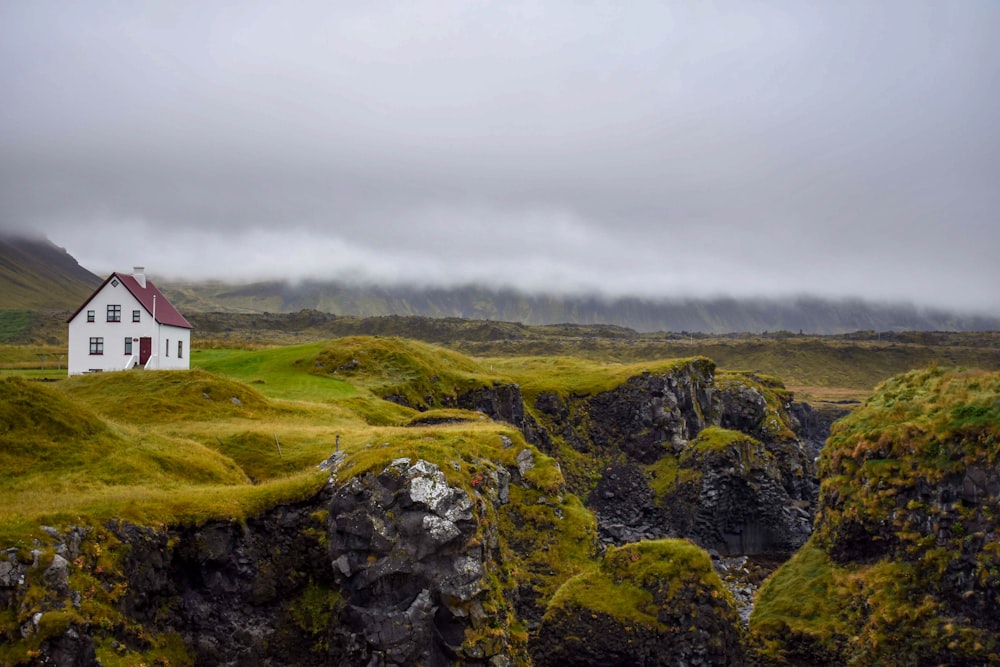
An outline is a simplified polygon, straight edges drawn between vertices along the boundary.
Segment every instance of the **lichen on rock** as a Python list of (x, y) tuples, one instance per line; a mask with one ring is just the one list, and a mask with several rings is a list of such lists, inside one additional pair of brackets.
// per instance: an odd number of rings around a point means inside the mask
[[(379, 472), (367, 472), (334, 491), (329, 508), (330, 558), (345, 601), (331, 638), (334, 653), (350, 664), (416, 664), (441, 665), (518, 654), (516, 643), (509, 635), (499, 642), (484, 632), (497, 617), (511, 613), (510, 605), (490, 579), (502, 570), (495, 531), (495, 508), (488, 503), (474, 501), (466, 490), (449, 484), (440, 468), (430, 461), (399, 458)], [(501, 638), (510, 632), (501, 626)]]

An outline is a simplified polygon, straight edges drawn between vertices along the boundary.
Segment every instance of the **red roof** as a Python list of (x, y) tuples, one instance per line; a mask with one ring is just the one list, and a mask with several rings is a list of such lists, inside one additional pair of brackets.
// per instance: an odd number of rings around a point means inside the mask
[(153, 312), (153, 300), (156, 299), (156, 307), (155, 320), (159, 323), (183, 328), (192, 329), (192, 325), (183, 317), (169, 301), (148, 278), (144, 281), (146, 286), (142, 287), (133, 275), (114, 272), (100, 286), (69, 319), (70, 322), (112, 279), (117, 279), (142, 305), (152, 316)]

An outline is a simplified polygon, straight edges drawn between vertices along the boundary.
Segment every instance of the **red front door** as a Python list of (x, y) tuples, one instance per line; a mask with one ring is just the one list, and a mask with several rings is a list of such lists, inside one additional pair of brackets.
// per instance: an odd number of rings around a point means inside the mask
[(151, 337), (141, 337), (139, 344), (139, 361), (140, 365), (145, 365), (151, 355), (152, 340)]

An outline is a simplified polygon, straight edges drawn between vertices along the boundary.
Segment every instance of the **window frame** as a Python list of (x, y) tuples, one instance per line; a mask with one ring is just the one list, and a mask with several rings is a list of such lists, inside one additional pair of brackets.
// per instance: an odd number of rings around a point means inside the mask
[(135, 308), (132, 312), (132, 322), (135, 323), (139, 323), (141, 320), (141, 310)]
[(91, 356), (103, 356), (104, 350), (104, 337), (89, 337), (89, 347)]
[(124, 354), (132, 356), (133, 352), (133, 340), (131, 336), (126, 336), (124, 339)]
[(106, 321), (110, 323), (115, 322), (121, 322), (121, 314), (122, 306), (119, 304), (107, 304), (107, 319)]
[(96, 314), (95, 310), (87, 310), (87, 322), (90, 323), (94, 323), (96, 319)]
[(177, 343), (177, 358), (179, 359), (183, 358), (183, 340), (178, 340)]

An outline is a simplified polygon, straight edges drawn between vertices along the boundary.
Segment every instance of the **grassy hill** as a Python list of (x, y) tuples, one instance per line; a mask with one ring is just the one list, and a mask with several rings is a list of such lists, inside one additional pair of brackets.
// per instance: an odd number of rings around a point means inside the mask
[[(497, 377), (472, 358), (419, 342), (376, 338), (357, 338), (264, 350), (209, 350), (197, 355), (192, 371), (107, 373), (78, 376), (53, 383), (34, 382), (18, 374), (0, 377), (0, 448), (5, 462), (0, 470), (0, 544), (17, 543), (36, 533), (39, 525), (83, 520), (103, 521), (112, 517), (182, 523), (210, 516), (244, 516), (263, 505), (315, 492), (326, 478), (314, 467), (332, 453), (337, 435), (351, 456), (346, 468), (362, 470), (388, 458), (462, 448), (458, 458), (485, 455), (484, 442), (496, 443), (499, 432), (523, 444), (521, 433), (465, 410), (447, 410), (448, 425), (423, 425), (427, 414), (380, 398), (385, 393), (425, 392), (429, 387), (459, 382), (486, 386)], [(353, 357), (364, 360), (351, 374), (331, 372)], [(387, 443), (373, 458), (365, 445)]]

